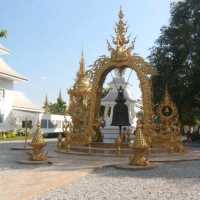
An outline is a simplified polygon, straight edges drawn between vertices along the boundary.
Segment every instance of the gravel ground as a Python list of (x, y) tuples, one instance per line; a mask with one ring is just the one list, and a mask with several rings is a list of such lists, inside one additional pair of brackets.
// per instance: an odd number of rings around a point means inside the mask
[(192, 161), (190, 162), (183, 162), (159, 165), (158, 167), (150, 170), (140, 171), (136, 171), (120, 170), (112, 168), (107, 168), (99, 169), (95, 171), (91, 174), (81, 178), (78, 182), (56, 190), (52, 191), (43, 197), (33, 199), (36, 200), (131, 200), (133, 199), (146, 200), (200, 200), (200, 161)]

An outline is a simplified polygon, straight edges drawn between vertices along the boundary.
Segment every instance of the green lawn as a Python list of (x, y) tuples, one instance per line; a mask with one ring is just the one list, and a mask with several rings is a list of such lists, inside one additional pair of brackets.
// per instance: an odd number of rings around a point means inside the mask
[[(8, 141), (21, 140), (25, 140), (25, 136), (18, 136), (6, 138), (4, 140), (4, 138), (0, 136), (0, 141)], [(29, 136), (28, 139), (31, 139), (31, 136)]]

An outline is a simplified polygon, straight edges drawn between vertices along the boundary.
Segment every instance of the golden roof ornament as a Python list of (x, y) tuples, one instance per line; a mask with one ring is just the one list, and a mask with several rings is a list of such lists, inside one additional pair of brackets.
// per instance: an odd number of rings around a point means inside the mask
[(84, 58), (83, 51), (82, 52), (80, 62), (79, 72), (77, 74), (77, 79), (74, 85), (73, 91), (76, 92), (81, 93), (79, 92), (84, 93), (88, 91), (90, 87), (89, 88), (90, 84), (89, 86), (89, 80), (86, 74), (85, 69), (85, 62)]
[(126, 60), (132, 53), (132, 49), (134, 48), (135, 38), (131, 43), (130, 40), (130, 36), (131, 35), (127, 36), (127, 30), (128, 28), (124, 18), (124, 14), (122, 10), (122, 7), (120, 7), (120, 10), (118, 16), (119, 16), (119, 20), (117, 24), (116, 22), (116, 26), (115, 31), (116, 35), (117, 36), (113, 37), (112, 42), (113, 43), (115, 47), (112, 47), (112, 46), (109, 41), (107, 41), (108, 47), (108, 49), (111, 53), (111, 57), (112, 59), (120, 61), (121, 60)]
[(46, 94), (43, 108), (45, 113), (46, 113), (50, 112), (48, 98)]
[(81, 58), (79, 63), (80, 65), (79, 72), (79, 76), (84, 75), (85, 75), (85, 63), (83, 51), (82, 49)]
[(61, 89), (60, 88), (58, 98), (57, 99), (62, 102), (63, 101)]

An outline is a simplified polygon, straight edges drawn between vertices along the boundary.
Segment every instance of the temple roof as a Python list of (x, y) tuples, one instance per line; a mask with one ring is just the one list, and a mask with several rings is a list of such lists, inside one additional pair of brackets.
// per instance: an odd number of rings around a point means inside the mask
[(12, 105), (13, 109), (20, 110), (36, 112), (42, 112), (42, 109), (38, 106), (32, 103), (31, 100), (28, 99), (22, 92), (10, 90), (6, 90), (6, 94), (12, 98), (13, 103)]
[(107, 101), (111, 102), (115, 102), (115, 98), (116, 99), (118, 95), (118, 90), (116, 89), (119, 89), (121, 85), (123, 89), (124, 88), (125, 88), (124, 91), (124, 96), (127, 101), (130, 101), (135, 102), (135, 100), (130, 89), (130, 84), (126, 83), (124, 77), (121, 77), (117, 76), (119, 77), (114, 77), (112, 81), (108, 84), (110, 88), (112, 88), (108, 93), (102, 100), (102, 102), (106, 102)]
[[(115, 102), (115, 98), (116, 99), (118, 95), (118, 91), (115, 89), (111, 89), (111, 91), (109, 91), (109, 92), (102, 100), (102, 102), (109, 102), (107, 101), (111, 102)], [(135, 102), (135, 100), (132, 94), (131, 93), (130, 89), (128, 88), (127, 87), (124, 91), (124, 96), (127, 101), (130, 101)]]
[(17, 81), (23, 81), (21, 80), (27, 81), (27, 78), (26, 78), (20, 74), (18, 73), (13, 69), (1, 58), (0, 59), (0, 77), (2, 77), (6, 79)]
[(0, 55), (9, 54), (10, 52), (10, 50), (6, 48), (0, 43)]

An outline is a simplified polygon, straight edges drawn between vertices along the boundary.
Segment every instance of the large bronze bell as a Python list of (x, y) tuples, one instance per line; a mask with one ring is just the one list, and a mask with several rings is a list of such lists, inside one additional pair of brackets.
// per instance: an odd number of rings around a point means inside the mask
[(128, 109), (127, 105), (125, 104), (126, 100), (124, 96), (124, 91), (122, 87), (120, 85), (120, 88), (118, 90), (118, 95), (115, 101), (116, 101), (116, 105), (114, 106), (113, 113), (112, 121), (111, 126), (119, 126), (120, 136), (121, 134), (121, 127), (124, 126), (130, 126), (129, 118)]

